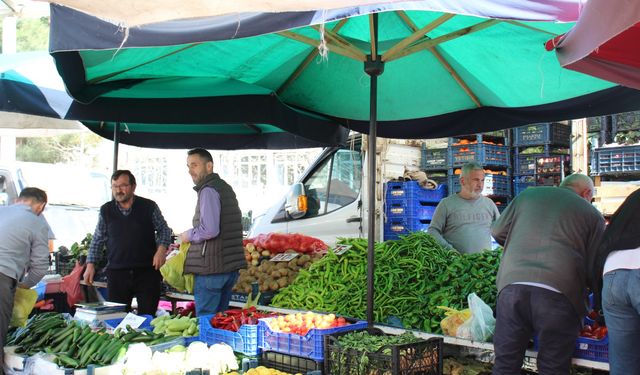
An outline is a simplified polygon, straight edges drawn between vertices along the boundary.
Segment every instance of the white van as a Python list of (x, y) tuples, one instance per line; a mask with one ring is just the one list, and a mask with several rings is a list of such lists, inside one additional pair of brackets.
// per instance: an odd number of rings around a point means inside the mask
[(57, 250), (60, 245), (68, 248), (75, 242), (79, 242), (89, 233), (93, 234), (98, 220), (100, 206), (111, 199), (110, 180), (105, 174), (67, 165), (23, 162), (18, 162), (9, 166), (0, 166), (0, 205), (12, 205), (24, 187), (36, 187), (46, 191), (49, 202), (43, 214), (50, 227), (50, 250)]
[[(262, 233), (278, 232), (283, 233), (300, 233), (321, 239), (330, 246), (334, 245), (338, 237), (363, 237), (368, 231), (367, 166), (365, 149), (366, 136), (355, 136), (347, 147), (333, 147), (325, 149), (306, 171), (298, 182), (292, 186), (287, 196), (283, 197), (262, 215), (256, 215), (247, 237), (253, 237)], [(416, 170), (420, 166), (421, 150), (419, 146), (408, 145), (412, 140), (393, 140), (377, 138), (378, 162), (376, 181), (376, 242), (382, 238), (383, 226), (383, 181), (402, 176), (405, 168)]]

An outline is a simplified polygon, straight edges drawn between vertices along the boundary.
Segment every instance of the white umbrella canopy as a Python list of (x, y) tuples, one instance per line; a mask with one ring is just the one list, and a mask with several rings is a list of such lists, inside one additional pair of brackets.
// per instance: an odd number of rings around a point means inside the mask
[[(231, 1), (215, 0), (193, 0), (177, 3), (173, 0), (134, 0), (128, 1), (114, 0), (89, 1), (85, 0), (42, 0), (52, 3), (63, 5), (103, 19), (109, 20), (126, 27), (131, 27), (153, 23), (173, 20), (230, 15), (246, 15), (252, 13), (272, 13), (343, 9), (351, 7), (366, 6), (396, 3), (401, 3), (403, 9), (410, 10), (418, 6), (423, 10), (426, 3), (432, 11), (443, 11), (459, 14), (471, 14), (465, 5), (454, 1), (430, 0), (426, 1), (374, 0), (238, 0)], [(494, 11), (501, 10), (503, 18), (512, 18), (518, 13), (521, 19), (556, 20), (566, 22), (577, 21), (579, 9), (576, 5), (576, 1), (566, 0), (476, 0), (472, 8), (486, 10), (488, 16), (491, 12), (495, 18), (501, 16)]]

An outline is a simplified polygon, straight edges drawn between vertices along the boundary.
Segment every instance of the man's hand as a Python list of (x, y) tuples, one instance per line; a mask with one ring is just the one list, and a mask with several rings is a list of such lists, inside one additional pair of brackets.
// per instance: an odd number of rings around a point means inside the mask
[(159, 246), (154, 256), (153, 261), (153, 265), (156, 270), (159, 270), (164, 264), (166, 260), (166, 248), (163, 246)]
[(190, 242), (190, 240), (189, 231), (186, 231), (180, 234), (180, 238), (182, 243), (189, 242)]
[(84, 281), (89, 285), (92, 285), (94, 280), (95, 272), (95, 265), (92, 263), (87, 263), (86, 266), (85, 273), (84, 271), (83, 277)]

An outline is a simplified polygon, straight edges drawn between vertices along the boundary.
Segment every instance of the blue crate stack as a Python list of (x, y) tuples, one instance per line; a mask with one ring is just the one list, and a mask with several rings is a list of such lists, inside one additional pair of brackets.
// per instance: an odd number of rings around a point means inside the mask
[(425, 189), (416, 181), (396, 182), (390, 181), (385, 184), (385, 203), (384, 240), (394, 240), (399, 238), (399, 236), (408, 234), (415, 231), (423, 231), (427, 229), (435, 211), (438, 202), (447, 195), (447, 185), (441, 185), (436, 189)]
[[(513, 129), (513, 163), (514, 167), (513, 190), (515, 196), (530, 186), (553, 186), (558, 185), (562, 178), (570, 172), (570, 158), (568, 154), (570, 145), (571, 129), (570, 125), (559, 123), (540, 123), (523, 126)], [(529, 152), (532, 148), (536, 148), (535, 152)]]

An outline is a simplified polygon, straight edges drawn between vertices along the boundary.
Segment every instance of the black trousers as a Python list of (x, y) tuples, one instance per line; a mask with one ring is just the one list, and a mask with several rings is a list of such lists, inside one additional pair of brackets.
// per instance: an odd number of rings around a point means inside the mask
[(574, 351), (581, 324), (580, 318), (567, 298), (563, 294), (538, 287), (525, 285), (513, 284), (503, 288), (498, 297), (496, 312), (496, 328), (494, 336), (495, 362), (493, 370), (493, 375), (520, 375), (525, 353), (530, 339), (537, 333), (539, 350), (537, 359), (538, 373), (542, 375), (565, 375), (570, 373), (572, 355)]
[(157, 309), (161, 292), (162, 277), (160, 272), (151, 267), (149, 268), (119, 269), (107, 269), (108, 296), (110, 302), (114, 302), (127, 304), (127, 311), (131, 310), (132, 297), (136, 297), (138, 307), (137, 311), (139, 315), (145, 314), (155, 316)]
[[(17, 283), (15, 279), (0, 273), (0, 343), (3, 349), (6, 343), (6, 337), (13, 309), (14, 299)], [(0, 350), (0, 375), (4, 373), (3, 369), (4, 363), (4, 350)]]

